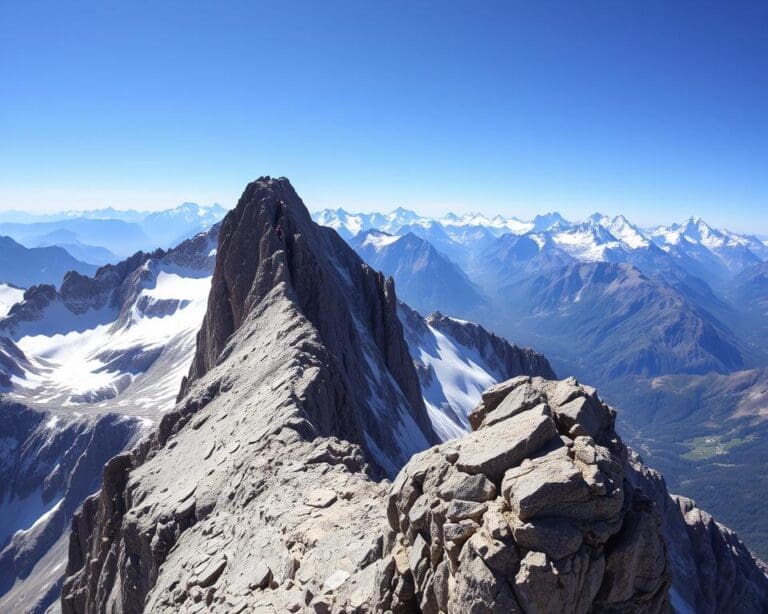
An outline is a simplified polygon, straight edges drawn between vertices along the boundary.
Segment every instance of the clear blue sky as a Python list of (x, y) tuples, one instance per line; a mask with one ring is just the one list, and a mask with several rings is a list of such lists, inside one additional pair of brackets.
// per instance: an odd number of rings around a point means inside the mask
[(697, 215), (734, 229), (768, 233), (768, 2), (436, 2), (148, 2), (1, 0), (0, 15), (0, 208), (51, 209), (100, 206), (169, 207), (186, 200), (232, 204), (247, 181), (263, 173), (290, 177), (311, 208), (339, 205), (355, 211), (404, 205), (425, 213), (475, 210), (524, 216), (554, 208), (573, 218), (598, 210), (626, 214), (641, 224)]

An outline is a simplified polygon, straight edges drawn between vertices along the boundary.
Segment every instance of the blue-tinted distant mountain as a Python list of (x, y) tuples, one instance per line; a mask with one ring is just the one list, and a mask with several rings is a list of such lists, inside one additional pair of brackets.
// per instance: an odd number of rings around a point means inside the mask
[(427, 241), (411, 233), (400, 236), (390, 235), (381, 231), (370, 230), (360, 234), (349, 243), (365, 262), (374, 268), (394, 278), (399, 296), (410, 305), (422, 312), (442, 311), (454, 315), (464, 315), (483, 304), (484, 299), (480, 291), (460, 268), (437, 250)]
[(742, 272), (735, 278), (732, 286), (734, 297), (741, 301), (761, 310), (763, 316), (768, 317), (768, 260)]
[(64, 229), (59, 229), (43, 235), (27, 243), (26, 247), (47, 247), (56, 246), (64, 248), (73, 256), (77, 259), (90, 264), (99, 265), (114, 263), (120, 260), (118, 256), (104, 247), (89, 245), (83, 243), (78, 240), (77, 234), (70, 230)]
[(67, 210), (55, 212), (37, 213), (15, 210), (0, 211), (0, 223), (29, 223), (52, 222), (75, 219), (109, 219), (130, 222), (139, 222), (150, 212), (135, 210), (122, 210), (109, 207), (100, 209), (86, 210)]
[(516, 235), (509, 233), (500, 237), (490, 246), (486, 249), (481, 260), (482, 266), (478, 273), (478, 278), (483, 286), (496, 289), (534, 275), (561, 267), (573, 261), (572, 257), (558, 248), (549, 237), (537, 234)]
[(740, 307), (742, 325), (746, 336), (762, 347), (768, 348), (768, 260), (743, 271), (733, 279), (728, 290), (728, 296), (732, 304)]
[(66, 273), (73, 270), (85, 275), (93, 275), (98, 267), (78, 260), (61, 247), (49, 247), (27, 248), (8, 237), (0, 237), (0, 280), (18, 287), (28, 288), (33, 285), (44, 284), (60, 285)]
[(77, 259), (83, 262), (99, 266), (119, 261), (120, 257), (104, 247), (87, 245), (76, 241), (72, 243), (57, 242), (55, 243), (42, 243), (37, 247), (60, 247), (64, 249)]
[(151, 243), (139, 224), (126, 222), (118, 220), (75, 218), (73, 219), (48, 222), (38, 222), (27, 224), (10, 223), (0, 224), (0, 234), (12, 237), (17, 242), (27, 245), (35, 245), (41, 237), (54, 233), (66, 231), (68, 237), (67, 244), (75, 240), (86, 245), (103, 247), (119, 255), (128, 255)]
[(531, 221), (531, 227), (528, 231), (537, 232), (545, 232), (557, 228), (568, 227), (566, 226), (572, 225), (557, 212), (553, 212), (535, 216)]
[[(147, 251), (160, 247), (167, 248), (208, 229), (223, 218), (227, 210), (219, 205), (204, 206), (193, 203), (185, 203), (176, 208), (154, 212), (127, 210), (123, 211), (110, 208), (88, 211), (68, 211), (60, 213), (35, 215), (18, 212), (0, 212), (0, 220), (8, 220), (0, 223), (0, 233), (10, 236), (20, 243), (28, 246), (49, 245), (68, 246), (85, 260), (99, 263), (116, 261), (114, 255), (125, 257), (141, 250)], [(93, 248), (103, 248), (106, 252)]]

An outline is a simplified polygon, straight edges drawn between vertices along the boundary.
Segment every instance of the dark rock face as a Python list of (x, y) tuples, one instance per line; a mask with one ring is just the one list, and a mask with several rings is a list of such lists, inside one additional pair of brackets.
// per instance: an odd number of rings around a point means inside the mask
[(763, 561), (756, 559), (733, 531), (717, 522), (706, 512), (697, 507), (695, 502), (688, 498), (669, 494), (664, 479), (659, 473), (643, 464), (634, 452), (629, 458), (633, 469), (628, 475), (630, 483), (646, 492), (662, 515), (664, 536), (670, 552), (670, 561), (674, 582), (670, 595), (672, 604), (678, 610), (709, 614), (720, 612), (764, 612), (768, 606), (768, 569)]
[(768, 584), (765, 565), (757, 566), (749, 551), (732, 530), (716, 522), (708, 513), (696, 507), (695, 502), (684, 497), (674, 497), (685, 522), (688, 537), (696, 563), (697, 587), (702, 591), (695, 596), (696, 611), (701, 612), (735, 611), (748, 612), (764, 611), (768, 602)]
[[(334, 231), (318, 227), (289, 182), (284, 179), (262, 178), (248, 185), (237, 206), (222, 222), (219, 245), (207, 312), (198, 339), (197, 349), (187, 385), (206, 374), (226, 352), (227, 341), (270, 292), (279, 289), (314, 326), (328, 354), (328, 364), (345, 373), (322, 395), (314, 395), (306, 400), (311, 420), (320, 433), (332, 434), (366, 446), (365, 433), (371, 435), (382, 450), (391, 445), (383, 426), (355, 408), (367, 406), (372, 381), (387, 375), (370, 368), (372, 351), (379, 355), (388, 374), (397, 385), (397, 391), (383, 385), (389, 403), (399, 404), (390, 392), (404, 397), (406, 410), (430, 443), (436, 441), (422, 398), (417, 376), (410, 359), (397, 314), (397, 301), (392, 280), (365, 265)], [(366, 347), (366, 339), (374, 340), (375, 348)], [(407, 460), (402, 458), (389, 468)]]

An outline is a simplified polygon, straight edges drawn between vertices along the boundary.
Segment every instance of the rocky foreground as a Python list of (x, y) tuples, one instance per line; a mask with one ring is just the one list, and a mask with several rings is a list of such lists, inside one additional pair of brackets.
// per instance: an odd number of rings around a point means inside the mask
[(667, 612), (672, 605), (679, 611), (712, 612), (761, 612), (768, 606), (768, 581), (758, 563), (732, 532), (716, 523), (690, 500), (670, 497), (660, 475), (647, 467), (622, 442), (615, 431), (615, 411), (601, 401), (594, 390), (573, 380), (551, 381), (520, 376), (488, 390), (471, 418), (475, 433), (415, 455), (399, 475), (389, 492), (388, 521), (393, 534), (377, 588), (378, 606), (381, 610), (439, 612)]
[(364, 265), (334, 233), (316, 227), (287, 180), (263, 178), (249, 185), (236, 209), (224, 220), (209, 304), (191, 373), (175, 410), (165, 416), (153, 438), (107, 463), (101, 492), (88, 499), (74, 521), (61, 605), (64, 614), (106, 612), (489, 612), (668, 612), (759, 612), (768, 609), (768, 579), (741, 541), (689, 501), (671, 498), (661, 478), (631, 453), (615, 432), (615, 413), (592, 390), (572, 380), (554, 381), (528, 376), (512, 379), (488, 391), (470, 417), (473, 433), (437, 446), (418, 389), (418, 379), (406, 352), (393, 285)]

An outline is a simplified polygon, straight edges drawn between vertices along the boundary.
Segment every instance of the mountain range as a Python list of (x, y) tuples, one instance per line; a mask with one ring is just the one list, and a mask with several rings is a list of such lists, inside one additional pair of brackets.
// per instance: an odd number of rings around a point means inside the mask
[[(42, 284), (25, 290), (3, 285), (8, 312), (0, 322), (0, 396), (4, 413), (2, 474), (5, 493), (0, 493), (0, 611), (37, 611), (49, 607), (60, 590), (68, 527), (79, 504), (98, 487), (101, 465), (161, 425), (189, 371), (210, 368), (194, 360), (196, 345), (204, 346), (197, 330), (206, 329), (205, 312), (219, 246), (220, 224), (166, 251), (139, 252), (118, 263), (101, 267), (90, 277), (71, 270), (59, 287)], [(368, 270), (367, 280), (390, 294), (384, 306), (391, 311), (388, 325), (361, 335), (347, 350), (356, 364), (367, 365), (356, 383), (358, 403), (367, 398), (377, 401), (369, 426), (349, 427), (362, 444), (376, 451), (380, 470), (392, 474), (410, 455), (432, 442), (469, 431), (468, 416), (486, 387), (513, 376), (527, 374), (554, 377), (546, 359), (530, 350), (521, 350), (474, 324), (442, 318), (425, 319), (406, 305), (395, 301), (391, 287), (380, 274)], [(391, 403), (400, 403), (403, 419), (419, 411), (421, 427), (411, 420), (392, 436), (381, 422)], [(387, 347), (388, 327), (399, 327), (398, 315), (412, 333), (395, 354)], [(367, 319), (371, 305), (358, 304), (346, 325), (352, 330)], [(335, 300), (340, 310), (356, 295), (342, 285)], [(243, 271), (239, 256), (232, 253), (234, 289)], [(403, 357), (411, 355), (412, 370), (396, 375)], [(206, 338), (215, 343), (221, 331), (213, 331)], [(315, 241), (330, 241), (329, 253), (333, 253), (333, 237), (321, 238)], [(327, 326), (337, 327), (338, 311)], [(341, 434), (340, 423), (327, 426)], [(424, 434), (414, 437), (414, 428), (423, 428)], [(308, 300), (320, 291), (308, 289)], [(213, 313), (225, 313), (228, 309), (215, 307)], [(249, 232), (268, 234), (254, 227)]]
[[(663, 470), (668, 481), (700, 501), (740, 530), (760, 552), (768, 554), (764, 529), (768, 515), (760, 506), (736, 506), (711, 494), (738, 482), (743, 465), (756, 464), (768, 472), (768, 466), (756, 446), (736, 435), (751, 431), (759, 439), (763, 426), (752, 414), (734, 411), (760, 390), (740, 384), (745, 381), (761, 381), (762, 370), (768, 367), (768, 286), (765, 282), (768, 247), (757, 237), (714, 228), (697, 216), (679, 224), (642, 229), (623, 216), (593, 215), (581, 222), (570, 222), (555, 212), (527, 220), (471, 214), (427, 218), (401, 208), (389, 213), (353, 214), (337, 209), (313, 213), (315, 221), (336, 229), (366, 262), (392, 276), (408, 302), (427, 312), (438, 310), (456, 318), (473, 321), (546, 354), (559, 376), (570, 375), (599, 385), (609, 400), (625, 408), (619, 418), (626, 426), (630, 443), (646, 448), (648, 459)], [(732, 442), (712, 455), (689, 455), (689, 444), (699, 437)], [(685, 408), (696, 402), (705, 383), (707, 411), (653, 412), (662, 391), (667, 406)], [(718, 407), (733, 417), (723, 424), (716, 419)], [(415, 254), (429, 254), (429, 258), (414, 259)], [(710, 480), (696, 478), (705, 470)]]
[[(766, 568), (735, 535), (686, 497), (669, 494), (665, 480), (621, 441), (620, 427), (643, 454), (671, 468), (671, 483), (688, 493), (732, 478), (732, 470), (687, 486), (683, 464), (699, 467), (726, 454), (760, 463), (765, 374), (759, 367), (761, 344), (746, 345), (726, 323), (737, 296), (762, 297), (763, 273), (748, 267), (728, 277), (721, 291), (669, 259), (677, 258), (651, 240), (634, 241), (621, 221), (597, 219), (573, 226), (555, 214), (534, 219), (528, 232), (498, 218), (489, 226), (452, 219), (424, 224), (400, 211), (405, 224), (341, 235), (314, 222), (288, 180), (264, 177), (250, 184), (226, 218), (169, 249), (144, 250), (90, 272), (68, 271), (58, 283), (0, 287), (0, 612), (348, 611), (676, 611), (680, 612), (759, 611), (768, 604)], [(763, 479), (730, 481), (731, 498), (752, 502), (729, 516), (761, 547), (759, 492)], [(608, 394), (633, 409), (618, 412), (569, 375), (578, 370), (610, 385)], [(553, 350), (553, 360), (491, 332), (507, 329)], [(713, 436), (712, 421), (729, 425)], [(646, 424), (664, 425), (664, 438)], [(588, 238), (606, 247), (584, 247)]]

